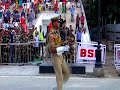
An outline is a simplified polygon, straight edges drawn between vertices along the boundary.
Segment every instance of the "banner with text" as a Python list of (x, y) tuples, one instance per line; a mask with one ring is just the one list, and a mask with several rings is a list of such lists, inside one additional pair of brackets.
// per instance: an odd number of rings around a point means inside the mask
[[(85, 47), (83, 46), (78, 46), (77, 51), (77, 63), (82, 62), (84, 60), (89, 60), (90, 62), (90, 60), (94, 62), (95, 62), (96, 58), (96, 56), (95, 49), (96, 51), (97, 47), (95, 47), (92, 45), (88, 46)], [(105, 63), (106, 51), (106, 46), (104, 47), (105, 46), (101, 46), (101, 51), (102, 49), (101, 54), (102, 63)]]

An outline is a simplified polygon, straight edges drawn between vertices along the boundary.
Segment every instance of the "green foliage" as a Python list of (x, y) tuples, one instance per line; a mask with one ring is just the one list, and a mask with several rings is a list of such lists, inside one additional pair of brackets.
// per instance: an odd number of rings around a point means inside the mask
[[(101, 16), (105, 18), (104, 19), (106, 18), (107, 22), (108, 25), (110, 23), (110, 19), (113, 24), (114, 21), (116, 17), (117, 19), (117, 21), (115, 22), (120, 23), (120, 18), (119, 20), (120, 12), (120, 1), (118, 0), (100, 0), (101, 2)], [(90, 8), (91, 12), (90, 10), (91, 20), (91, 26), (95, 25), (95, 23), (97, 27), (97, 13), (98, 9), (97, 11), (98, 5), (98, 0), (94, 0), (94, 3), (93, 0), (91, 0)]]

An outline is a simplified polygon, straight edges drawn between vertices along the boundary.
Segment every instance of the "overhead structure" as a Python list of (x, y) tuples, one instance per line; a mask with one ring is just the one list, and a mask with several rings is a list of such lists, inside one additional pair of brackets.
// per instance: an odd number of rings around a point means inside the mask
[(42, 26), (42, 30), (44, 33), (45, 35), (47, 31), (47, 28), (49, 25), (51, 21), (51, 18), (59, 16), (59, 14), (53, 13), (41, 13), (38, 18), (36, 22), (35, 27), (37, 27), (37, 31), (39, 31), (39, 26), (41, 25)]

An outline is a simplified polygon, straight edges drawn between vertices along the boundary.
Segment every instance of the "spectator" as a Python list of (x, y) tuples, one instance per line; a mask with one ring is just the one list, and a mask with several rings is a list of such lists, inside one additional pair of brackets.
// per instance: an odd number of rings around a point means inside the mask
[(9, 22), (8, 24), (10, 29), (12, 29), (13, 31), (14, 27), (13, 23)]
[(62, 13), (66, 13), (66, 8), (67, 0), (63, 0), (63, 7), (64, 11), (63, 9), (64, 12)]
[(66, 7), (65, 3), (62, 3), (62, 13), (66, 13)]
[(23, 0), (23, 3), (27, 3), (27, 0)]
[(2, 23), (3, 18), (2, 20), (3, 17), (3, 10), (1, 6), (0, 9), (0, 26)]
[(89, 43), (90, 39), (89, 41), (89, 35), (86, 31), (86, 28), (83, 28), (81, 39), (81, 42), (85, 43)]
[(9, 20), (8, 21), (8, 17), (5, 10), (4, 15), (4, 23), (7, 24)]
[(81, 28), (79, 26), (77, 33), (77, 42), (81, 42), (81, 34), (82, 36)]
[(40, 39), (40, 41), (43, 41), (44, 39), (44, 33), (42, 31), (42, 26), (40, 25), (39, 35)]
[(21, 25), (25, 24), (26, 22), (26, 20), (24, 16), (22, 16), (21, 19)]
[(15, 20), (14, 19), (13, 24), (14, 28), (18, 28), (19, 25), (17, 21)]
[(22, 9), (23, 7), (23, 2), (22, 1), (24, 0), (19, 0), (19, 8)]
[(68, 37), (68, 44), (70, 47), (68, 54), (68, 63), (74, 63), (74, 53), (75, 47), (74, 49), (75, 41), (75, 37), (73, 33), (73, 29), (70, 29)]
[[(12, 45), (10, 45), (10, 63), (13, 63), (13, 54), (14, 46)], [(14, 43), (14, 31), (13, 30), (9, 28), (10, 30), (10, 43)]]
[(71, 31), (73, 31), (73, 28), (71, 24), (69, 27), (70, 32)]
[(58, 2), (56, 0), (56, 4), (55, 2), (54, 7), (55, 13), (58, 13), (58, 8), (59, 10), (58, 6)]
[(24, 9), (22, 9), (21, 18), (22, 16), (26, 17), (26, 13), (25, 13)]
[(23, 27), (24, 31), (24, 32), (28, 34), (29, 33), (27, 23), (26, 25), (26, 20), (24, 16), (22, 16), (21, 19), (21, 26)]
[(79, 28), (79, 23), (80, 19), (79, 14), (77, 14), (76, 19), (76, 32)]
[(68, 33), (65, 23), (66, 25), (66, 21), (64, 21), (62, 25), (62, 27), (60, 31), (60, 34), (62, 41), (66, 41), (67, 39), (67, 33)]
[(21, 18), (19, 11), (17, 11), (15, 15), (16, 21), (16, 22), (20, 22), (20, 16)]
[(75, 22), (74, 21), (75, 10), (75, 6), (73, 4), (71, 8), (70, 7), (71, 17), (71, 22)]
[(8, 9), (6, 13), (9, 21), (10, 21), (11, 15), (11, 13), (9, 9)]
[(37, 33), (37, 27), (35, 27), (33, 34), (34, 38), (35, 36), (36, 31)]
[(82, 29), (84, 26), (84, 22), (85, 18), (83, 14), (83, 12), (81, 17), (80, 17)]
[(37, 30), (35, 33), (34, 39), (35, 43), (34, 48), (34, 52), (36, 59), (38, 57), (39, 47), (39, 40), (40, 42), (39, 36), (39, 32)]
[(35, 20), (35, 15), (32, 10), (31, 11), (28, 15), (29, 28), (32, 29), (34, 18)]
[(40, 2), (39, 4), (39, 12), (40, 14), (42, 10), (42, 6)]
[(9, 4), (10, 6), (9, 2), (6, 2), (5, 5), (5, 9), (9, 9)]
[(31, 2), (27, 1), (27, 13), (31, 12), (30, 11), (30, 3)]
[(59, 18), (60, 26), (61, 27), (62, 27), (63, 19), (61, 18), (61, 14)]

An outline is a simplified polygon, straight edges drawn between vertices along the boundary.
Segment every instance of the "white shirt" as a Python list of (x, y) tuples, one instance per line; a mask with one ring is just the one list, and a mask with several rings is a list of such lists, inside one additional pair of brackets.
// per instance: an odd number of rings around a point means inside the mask
[(27, 9), (31, 8), (30, 7), (30, 3), (28, 1), (27, 5)]
[(39, 35), (35, 36), (34, 35), (35, 43), (35, 47), (39, 47), (39, 43), (40, 39), (39, 40)]
[(81, 38), (81, 42), (85, 43), (89, 43), (90, 42), (89, 35), (88, 33), (82, 33)]
[(5, 23), (3, 24), (4, 30), (8, 30), (9, 24), (7, 23)]
[(13, 25), (16, 27), (18, 27), (18, 22), (13, 22)]

